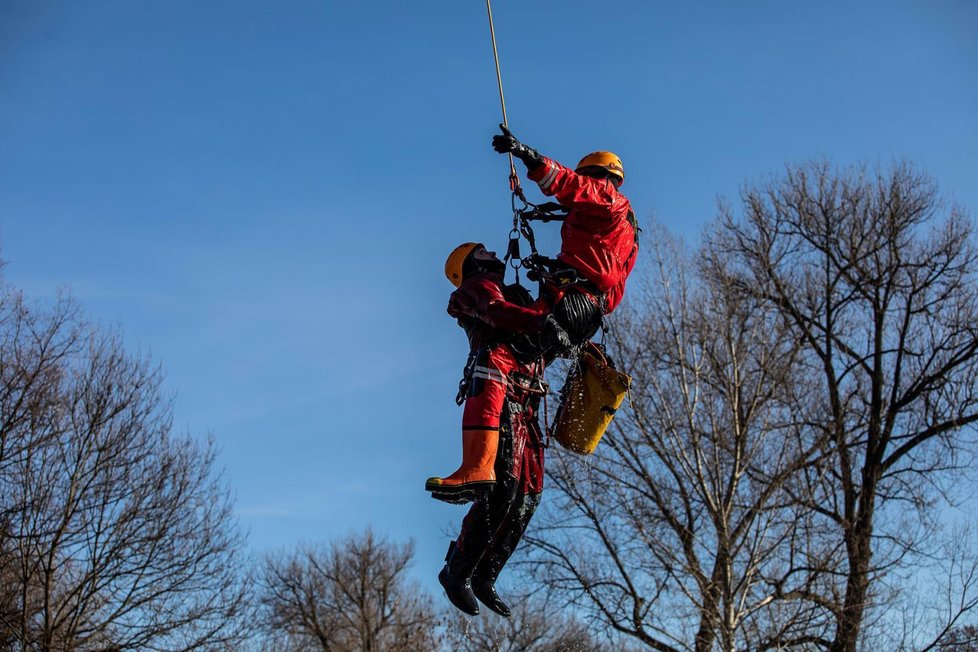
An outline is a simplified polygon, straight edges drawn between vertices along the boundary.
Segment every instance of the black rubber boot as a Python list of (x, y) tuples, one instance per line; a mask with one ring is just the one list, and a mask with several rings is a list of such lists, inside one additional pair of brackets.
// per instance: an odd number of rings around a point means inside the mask
[(462, 612), (474, 616), (479, 614), (479, 607), (472, 589), (471, 576), (475, 564), (464, 555), (459, 553), (455, 541), (451, 541), (446, 558), (446, 564), (438, 576), (439, 581), (452, 604)]
[(511, 614), (509, 607), (500, 599), (495, 589), (495, 583), (494, 579), (487, 577), (481, 577), (475, 576), (471, 582), (472, 592), (481, 603), (496, 613), (504, 617), (509, 618)]
[(515, 496), (495, 536), (473, 572), (471, 584), (474, 595), (485, 606), (503, 617), (510, 617), (511, 611), (496, 592), (495, 583), (503, 568), (514, 552), (535, 511), (540, 499), (540, 494), (526, 494)]

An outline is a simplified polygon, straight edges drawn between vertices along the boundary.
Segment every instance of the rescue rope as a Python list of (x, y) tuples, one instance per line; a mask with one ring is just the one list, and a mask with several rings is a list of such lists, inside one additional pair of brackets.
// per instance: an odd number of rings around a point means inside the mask
[[(508, 239), (507, 250), (503, 261), (514, 269), (516, 283), (520, 285), (519, 270), (523, 265), (523, 260), (520, 254), (519, 245), (521, 221), (520, 216), (520, 210), (527, 208), (528, 203), (522, 190), (516, 169), (513, 155), (510, 151), (508, 155), (509, 169), (509, 176), (508, 180), (511, 193), (511, 205), (513, 213), (513, 224)], [(505, 102), (502, 79), (490, 0), (486, 0), (487, 11), (498, 90), (502, 115), (502, 123), (508, 130), (508, 119)], [(517, 201), (522, 202), (522, 207), (517, 206)]]
[[(487, 10), (497, 82), (503, 120), (502, 124), (508, 128), (508, 120), (504, 96), (502, 79), (494, 28), (494, 23), (492, 13), (490, 0), (486, 0)], [(512, 153), (508, 153), (508, 157), (510, 169), (510, 187), (513, 192), (522, 198), (523, 195), (516, 169)]]

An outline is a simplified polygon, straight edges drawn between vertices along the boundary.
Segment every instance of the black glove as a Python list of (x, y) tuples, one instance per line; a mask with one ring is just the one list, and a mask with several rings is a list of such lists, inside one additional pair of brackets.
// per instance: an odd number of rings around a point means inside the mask
[(542, 158), (536, 150), (528, 147), (519, 141), (509, 130), (504, 124), (499, 124), (502, 134), (494, 136), (492, 140), (492, 146), (495, 151), (501, 153), (511, 153), (525, 164), (528, 170), (533, 170), (539, 167), (543, 162)]
[(547, 316), (544, 322), (542, 331), (545, 336), (559, 344), (563, 348), (569, 348), (573, 345), (568, 334), (559, 324), (552, 314)]
[(493, 136), (492, 142), (492, 146), (495, 151), (499, 153), (513, 153), (518, 156), (520, 151), (526, 148), (509, 130), (504, 124), (499, 124), (502, 134)]

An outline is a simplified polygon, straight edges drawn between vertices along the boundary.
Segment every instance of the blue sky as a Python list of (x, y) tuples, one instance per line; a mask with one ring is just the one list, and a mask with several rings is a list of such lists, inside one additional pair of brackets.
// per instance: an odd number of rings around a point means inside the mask
[[(429, 586), (464, 510), (432, 501), (422, 489), (425, 476), (452, 472), (459, 460), (459, 410), (452, 401), (467, 349), (462, 332), (444, 312), (451, 287), (441, 274), (445, 256), (459, 242), (479, 239), (500, 250), (511, 225), (505, 162), (488, 144), (501, 118), (484, 4), (481, 0), (229, 2), (0, 2), (0, 248), (9, 281), (42, 299), (67, 286), (93, 321), (121, 330), (128, 348), (152, 355), (166, 371), (179, 431), (213, 436), (255, 552), (330, 538), (372, 524), (377, 531), (419, 544), (415, 575)], [(823, 2), (591, 2), (497, 0), (493, 5), (511, 129), (528, 144), (569, 165), (593, 149), (614, 149), (627, 166), (625, 187), (641, 220), (655, 218), (692, 241), (714, 216), (717, 196), (735, 198), (742, 184), (780, 173), (785, 163), (824, 157), (843, 165), (911, 160), (935, 177), (945, 192), (975, 217), (978, 203), (978, 5), (971, 0)], [(557, 251), (556, 228), (537, 228), (542, 251)]]

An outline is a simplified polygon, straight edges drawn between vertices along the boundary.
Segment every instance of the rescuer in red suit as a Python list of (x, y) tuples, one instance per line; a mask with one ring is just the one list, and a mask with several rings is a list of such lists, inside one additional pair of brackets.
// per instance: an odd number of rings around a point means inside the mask
[[(567, 345), (567, 335), (552, 316), (545, 312), (548, 306), (539, 302), (532, 304), (528, 293), (518, 285), (506, 286), (503, 280), (504, 264), (480, 243), (465, 243), (454, 250), (446, 262), (446, 275), (457, 288), (449, 298), (448, 313), (457, 319), (468, 337), (470, 354), (458, 400), (464, 400), (462, 425), (463, 443), (463, 460), (460, 468), (447, 477), (430, 477), (426, 482), (426, 490), (433, 492), (438, 498), (455, 502), (495, 483), (494, 463), (501, 413), (511, 372), (534, 373), (527, 366), (538, 362), (540, 337)], [(543, 368), (534, 371), (542, 378)]]
[(608, 151), (594, 152), (583, 157), (573, 171), (521, 143), (504, 125), (500, 125), (503, 134), (493, 136), (492, 146), (499, 153), (511, 153), (526, 165), (528, 178), (536, 182), (545, 195), (554, 197), (569, 211), (561, 227), (561, 249), (556, 261), (576, 271), (579, 281), (567, 287), (545, 286), (540, 298), (549, 303), (558, 322), (567, 331), (576, 346), (590, 339), (600, 326), (602, 315), (611, 313), (621, 302), (627, 278), (633, 269), (638, 249), (638, 224), (629, 201), (619, 190), (624, 178), (624, 171), (619, 157)]
[(537, 505), (543, 486), (543, 445), (536, 412), (544, 387), (540, 337), (566, 348), (570, 340), (542, 304), (531, 305), (530, 295), (518, 285), (506, 286), (503, 281), (504, 264), (480, 243), (465, 243), (454, 250), (446, 263), (446, 275), (457, 288), (449, 300), (448, 313), (457, 319), (468, 336), (470, 352), (458, 398), (465, 403), (462, 422), (463, 460), (459, 469), (447, 477), (431, 477), (425, 483), (434, 498), (453, 503), (473, 502), (457, 539), (452, 542), (439, 579), (453, 605), (473, 616), (479, 612), (477, 600), (506, 617), (510, 611), (495, 592), (494, 582), (519, 541)]

